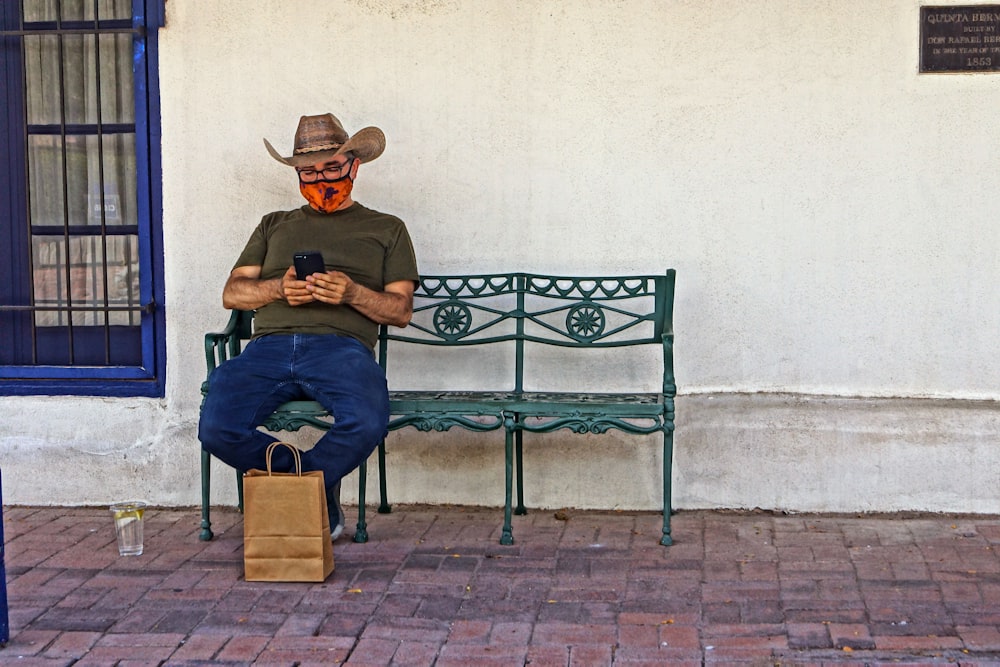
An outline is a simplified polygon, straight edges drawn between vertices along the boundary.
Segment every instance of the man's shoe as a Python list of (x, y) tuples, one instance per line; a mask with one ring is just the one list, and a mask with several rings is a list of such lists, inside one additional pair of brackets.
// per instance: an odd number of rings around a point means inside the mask
[(328, 490), (328, 510), (332, 541), (336, 541), (340, 537), (343, 532), (345, 524), (344, 514), (340, 504), (341, 481), (338, 481), (332, 488)]

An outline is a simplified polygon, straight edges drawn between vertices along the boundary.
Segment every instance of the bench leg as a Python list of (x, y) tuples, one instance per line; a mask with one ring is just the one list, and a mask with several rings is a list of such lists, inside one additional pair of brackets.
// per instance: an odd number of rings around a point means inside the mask
[(514, 541), (512, 534), (512, 490), (514, 437), (510, 423), (508, 426), (505, 430), (505, 497), (504, 520), (500, 544), (505, 545), (512, 545)]
[[(211, 528), (210, 514), (211, 492), (211, 455), (202, 448), (201, 455), (202, 514), (199, 539), (203, 541), (213, 540), (214, 534)], [(236, 475), (238, 498), (238, 509), (242, 514), (244, 506), (242, 471), (235, 470)]]
[(670, 525), (671, 511), (672, 477), (673, 435), (673, 430), (665, 431), (663, 441), (663, 473), (663, 521), (662, 536), (659, 544), (665, 546), (669, 546), (673, 544)]
[(358, 520), (356, 526), (356, 531), (353, 540), (356, 543), (365, 543), (369, 539), (367, 530), (367, 526), (365, 516), (366, 492), (367, 470), (367, 461), (363, 461), (358, 468), (359, 478), (358, 511)]
[(202, 541), (208, 541), (212, 539), (214, 535), (211, 529), (210, 513), (211, 461), (211, 455), (203, 449), (201, 451), (201, 481), (202, 499), (201, 522), (201, 531), (198, 538)]
[(513, 513), (519, 515), (526, 515), (527, 511), (524, 505), (523, 480), (523, 431), (519, 430), (515, 432), (515, 451), (516, 473), (517, 495), (517, 505)]
[(386, 459), (385, 439), (378, 445), (378, 454), (380, 493), (380, 504), (378, 509), (378, 513), (383, 514), (391, 513), (391, 507), (388, 502), (387, 497)]
[(240, 513), (244, 513), (244, 499), (243, 476), (242, 472), (238, 470), (235, 471), (236, 477), (237, 488), (238, 498), (238, 509)]

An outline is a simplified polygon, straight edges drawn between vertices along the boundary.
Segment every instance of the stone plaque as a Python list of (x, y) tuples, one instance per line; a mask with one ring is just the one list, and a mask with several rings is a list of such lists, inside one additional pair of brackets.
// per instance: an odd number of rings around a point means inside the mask
[(935, 73), (1000, 72), (1000, 5), (970, 5), (966, 6), (924, 6), (920, 8), (920, 72)]

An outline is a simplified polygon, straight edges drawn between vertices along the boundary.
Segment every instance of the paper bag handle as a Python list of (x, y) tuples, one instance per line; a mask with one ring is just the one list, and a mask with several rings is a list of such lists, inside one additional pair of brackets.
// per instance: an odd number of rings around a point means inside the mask
[(296, 475), (301, 476), (301, 464), (300, 451), (294, 446), (286, 442), (277, 441), (270, 444), (266, 451), (266, 465), (268, 477), (272, 475), (272, 461), (271, 461), (273, 450), (278, 446), (284, 446), (291, 450), (293, 454), (294, 464), (294, 471)]

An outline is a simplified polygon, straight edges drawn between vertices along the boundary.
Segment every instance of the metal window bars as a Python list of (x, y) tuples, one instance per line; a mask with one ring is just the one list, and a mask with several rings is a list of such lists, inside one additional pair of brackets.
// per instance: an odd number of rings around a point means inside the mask
[[(41, 328), (59, 329), (58, 345), (66, 345), (69, 366), (77, 363), (78, 336), (93, 342), (95, 329), (103, 329), (103, 365), (112, 365), (113, 326), (136, 327), (155, 304), (139, 302), (136, 205), (135, 131), (132, 60), (134, 36), (144, 37), (143, 27), (133, 25), (129, 0), (27, 0), (21, 3), (18, 29), (0, 31), (0, 37), (18, 39), (21, 64), (21, 136), (26, 190), (20, 251), (27, 255), (18, 262), (27, 266), (30, 284), (13, 303), (0, 304), (0, 312), (24, 314), (18, 325), (30, 328), (31, 350), (17, 361), (27, 364), (40, 364), (39, 335)], [(86, 363), (93, 364), (92, 353)]]

